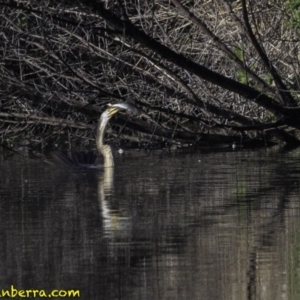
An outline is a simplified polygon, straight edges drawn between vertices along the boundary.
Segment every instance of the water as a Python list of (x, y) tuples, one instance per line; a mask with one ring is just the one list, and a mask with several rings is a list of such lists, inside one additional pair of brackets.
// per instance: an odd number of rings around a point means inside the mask
[(300, 214), (299, 192), (300, 184), (300, 150), (282, 153), (276, 149), (255, 152), (179, 153), (155, 153), (150, 155), (132, 152), (117, 156), (116, 169), (76, 171), (49, 167), (39, 161), (0, 155), (0, 218), (1, 222), (0, 233), (0, 289), (9, 289), (12, 285), (19, 290), (79, 290), (82, 299), (300, 299)]

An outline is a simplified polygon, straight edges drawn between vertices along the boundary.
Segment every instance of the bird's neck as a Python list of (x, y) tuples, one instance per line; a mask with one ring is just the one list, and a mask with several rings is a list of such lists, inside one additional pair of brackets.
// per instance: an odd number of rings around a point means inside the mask
[(104, 167), (113, 167), (114, 165), (114, 160), (111, 147), (108, 145), (104, 144), (103, 140), (107, 124), (109, 120), (105, 114), (107, 112), (104, 112), (101, 116), (99, 122), (98, 121), (96, 140), (97, 148), (99, 153), (103, 155), (104, 159)]
[(114, 159), (111, 147), (108, 145), (103, 145), (97, 150), (103, 155), (104, 159), (104, 167), (114, 167)]

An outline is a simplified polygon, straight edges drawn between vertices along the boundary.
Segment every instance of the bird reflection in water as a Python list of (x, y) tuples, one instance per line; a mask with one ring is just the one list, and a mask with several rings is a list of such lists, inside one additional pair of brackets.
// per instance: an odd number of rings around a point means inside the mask
[(132, 224), (131, 219), (122, 209), (122, 213), (117, 209), (112, 209), (110, 199), (112, 199), (112, 195), (114, 194), (114, 168), (105, 168), (103, 176), (98, 176), (98, 200), (101, 212), (102, 219), (104, 232), (104, 237), (108, 239), (112, 242), (111, 247), (112, 254), (114, 253), (113, 248), (119, 243), (127, 239), (128, 235), (130, 237)]

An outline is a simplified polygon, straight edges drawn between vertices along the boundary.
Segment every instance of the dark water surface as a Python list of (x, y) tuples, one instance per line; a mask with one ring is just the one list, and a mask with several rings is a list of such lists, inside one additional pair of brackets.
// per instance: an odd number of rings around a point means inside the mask
[(87, 170), (79, 171), (51, 168), (35, 160), (10, 157), (0, 154), (0, 217), (1, 221), (0, 234), (0, 289), (7, 289), (12, 285), (18, 289), (43, 289), (49, 291), (56, 289), (78, 289), (82, 299), (294, 299), (300, 299), (300, 149), (284, 153), (274, 150), (213, 153), (140, 154), (136, 152), (126, 153), (116, 159), (117, 168), (104, 171)]

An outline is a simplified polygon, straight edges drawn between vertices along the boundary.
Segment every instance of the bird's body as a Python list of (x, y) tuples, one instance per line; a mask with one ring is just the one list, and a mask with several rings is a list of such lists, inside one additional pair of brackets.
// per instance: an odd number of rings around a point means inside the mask
[(76, 167), (94, 168), (107, 167), (114, 167), (114, 160), (111, 147), (104, 143), (104, 136), (106, 129), (108, 123), (112, 116), (119, 112), (121, 110), (125, 110), (131, 112), (129, 113), (138, 114), (139, 110), (134, 105), (125, 103), (117, 103), (119, 104), (109, 105), (107, 108), (101, 115), (97, 126), (96, 143), (98, 152), (103, 155), (104, 159), (104, 165), (95, 165), (96, 155), (92, 152), (78, 152), (72, 153), (70, 158), (68, 155), (58, 152), (54, 152), (53, 157), (57, 160), (61, 161), (69, 166)]

